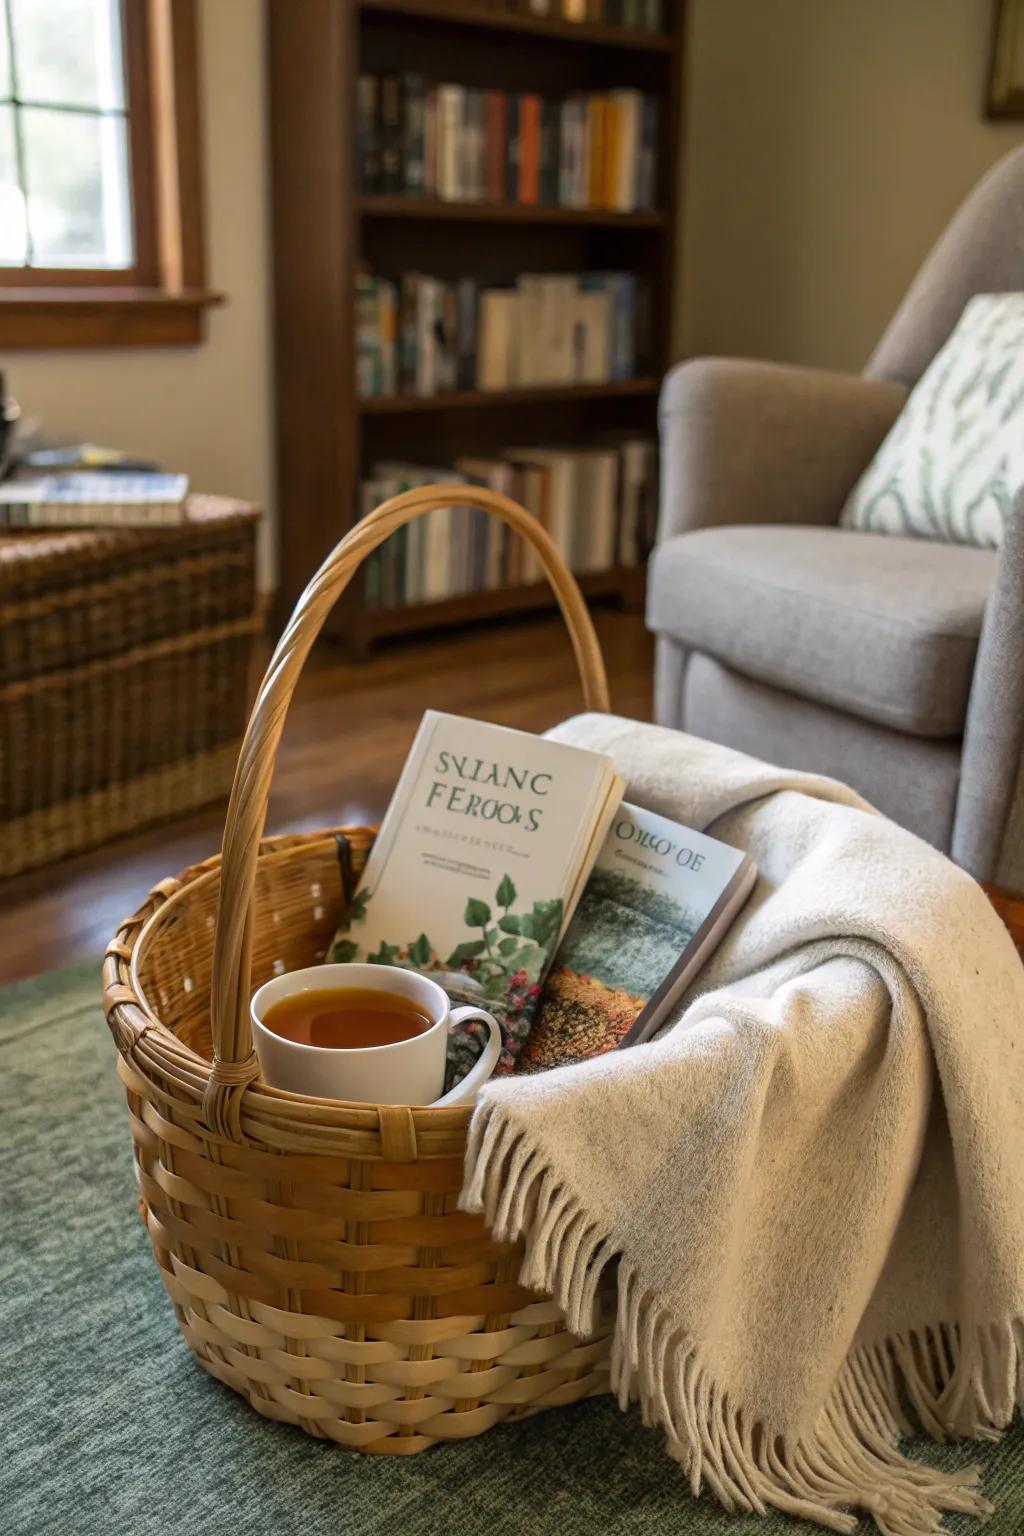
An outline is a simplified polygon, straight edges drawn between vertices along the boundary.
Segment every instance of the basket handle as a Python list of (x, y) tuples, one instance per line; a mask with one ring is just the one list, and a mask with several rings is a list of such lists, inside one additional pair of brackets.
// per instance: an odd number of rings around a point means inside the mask
[(250, 716), (233, 781), (223, 837), (220, 887), (212, 969), (211, 1024), (214, 1059), (203, 1102), (206, 1121), (217, 1133), (240, 1139), (240, 1102), (246, 1086), (259, 1074), (249, 1019), (250, 977), (254, 916), (254, 881), (276, 755), (289, 704), (306, 658), (333, 605), (365, 558), (399, 527), (434, 510), (454, 506), (477, 508), (495, 514), (526, 539), (537, 553), (557, 599), (572, 642), (588, 708), (606, 712), (609, 702), (605, 668), (593, 624), (578, 586), (548, 532), (514, 500), (489, 490), (457, 483), (411, 490), (387, 500), (354, 526), (322, 564), (299, 599), (269, 663)]

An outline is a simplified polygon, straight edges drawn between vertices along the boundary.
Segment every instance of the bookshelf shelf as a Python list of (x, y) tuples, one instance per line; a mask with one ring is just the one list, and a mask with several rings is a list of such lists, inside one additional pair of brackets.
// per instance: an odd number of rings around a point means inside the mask
[(370, 398), (359, 401), (358, 408), (365, 415), (385, 415), (473, 409), (521, 404), (536, 404), (621, 398), (650, 395), (658, 391), (658, 380), (651, 376), (598, 384), (542, 387), (488, 391), (463, 391), (437, 394), (430, 396), (401, 395)]
[[(361, 483), (381, 461), (447, 466), (466, 460), (493, 460), (511, 447), (588, 449), (656, 437), (659, 380), (670, 362), (679, 186), (675, 153), (680, 138), (685, 0), (664, 0), (665, 35), (534, 14), (525, 7), (468, 0), (267, 0), (274, 262), (279, 615), (283, 621), (319, 563), (359, 515)], [(360, 76), (405, 78), (411, 74), (427, 84), (555, 101), (598, 99), (619, 91), (654, 97), (655, 179), (643, 194), (655, 207), (632, 213), (541, 204), (439, 201), (436, 197), (362, 192), (357, 183), (357, 155), (366, 152), (357, 119)], [(357, 277), (368, 272), (395, 284), (407, 272), (426, 274), (449, 291), (463, 278), (484, 290), (513, 286), (521, 274), (631, 273), (644, 308), (640, 376), (605, 383), (358, 398), (356, 384), (366, 311), (357, 309)], [(327, 621), (326, 630), (358, 654), (384, 639), (547, 608), (555, 602), (546, 584), (514, 585), (397, 607), (367, 607), (364, 581), (356, 580)], [(642, 602), (643, 571), (623, 566), (580, 577), (581, 589), (593, 601)], [(400, 188), (401, 177), (376, 182)]]
[(488, 10), (470, 0), (358, 0), (359, 9), (365, 12), (424, 18), (432, 22), (518, 34), (585, 45), (622, 48), (652, 53), (670, 53), (674, 45), (672, 36), (616, 27), (572, 22), (557, 18)]
[[(491, 591), (480, 591), (458, 595), (435, 602), (392, 608), (365, 608), (361, 616), (362, 633), (365, 640), (395, 637), (428, 629), (475, 622), (482, 619), (530, 612), (552, 606), (551, 590), (545, 581)], [(623, 567), (601, 572), (580, 574), (577, 579), (584, 596), (590, 599), (625, 596), (630, 601), (640, 601), (642, 597), (642, 573), (635, 568)]]
[(376, 194), (359, 198), (359, 211), (364, 218), (379, 218), (421, 220), (444, 220), (483, 223), (491, 222), (536, 225), (560, 225), (625, 229), (662, 229), (668, 224), (668, 214), (662, 210), (627, 212), (593, 208), (577, 209), (548, 204), (490, 204), (482, 202), (453, 202)]

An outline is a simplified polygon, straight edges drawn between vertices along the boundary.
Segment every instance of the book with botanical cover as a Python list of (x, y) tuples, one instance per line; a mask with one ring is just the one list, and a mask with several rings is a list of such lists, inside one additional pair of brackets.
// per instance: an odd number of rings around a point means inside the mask
[(748, 854), (649, 811), (623, 802), (617, 811), (587, 884), (547, 976), (536, 1022), (520, 1055), (516, 1071), (533, 1072), (572, 1063), (650, 1038), (660, 1028), (724, 935), (750, 893), (756, 879), (756, 867)]
[(456, 999), (478, 1003), (493, 1012), (503, 1029), (504, 1049), (497, 1070), (511, 1071), (537, 1010), (541, 984), (621, 800), (624, 785), (605, 756), (525, 733), (457, 716), (426, 711), (330, 959), (406, 966), (429, 973)]

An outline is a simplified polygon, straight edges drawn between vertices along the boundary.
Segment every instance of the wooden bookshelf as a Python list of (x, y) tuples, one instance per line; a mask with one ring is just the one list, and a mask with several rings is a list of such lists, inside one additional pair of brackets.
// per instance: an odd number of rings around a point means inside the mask
[(441, 220), (478, 223), (494, 222), (524, 224), (578, 225), (619, 229), (663, 229), (669, 221), (664, 209), (624, 213), (601, 209), (573, 209), (550, 205), (499, 204), (446, 202), (431, 199), (381, 195), (363, 195), (358, 202), (358, 212), (364, 218), (386, 218), (416, 220)]
[[(485, 7), (476, 0), (268, 0), (272, 172), (280, 608), (284, 617), (315, 568), (356, 516), (359, 482), (376, 458), (446, 463), (463, 454), (490, 455), (512, 444), (581, 445), (612, 428), (655, 434), (657, 390), (671, 353), (684, 0), (665, 0), (666, 36)], [(356, 81), (360, 72), (414, 69), (433, 80), (559, 96), (578, 91), (636, 87), (661, 98), (657, 207), (636, 213), (511, 204), (447, 203), (428, 198), (358, 194), (356, 179)], [(655, 352), (645, 376), (593, 385), (358, 399), (355, 389), (355, 276), (360, 262), (391, 275), (411, 266), (449, 280), (467, 274), (492, 283), (520, 271), (634, 270), (650, 287)], [(329, 629), (358, 653), (380, 639), (543, 608), (552, 601), (544, 585), (518, 586), (392, 609), (366, 607), (356, 580), (332, 616)], [(617, 569), (583, 576), (580, 584), (592, 600), (640, 600), (642, 572)]]
[(401, 414), (473, 409), (477, 410), (500, 406), (614, 399), (654, 395), (658, 388), (658, 381), (650, 376), (590, 385), (538, 386), (532, 388), (485, 391), (466, 391), (443, 393), (427, 396), (400, 395), (357, 400), (357, 409), (362, 415)]
[[(360, 9), (402, 16), (422, 18), (434, 23), (454, 27), (483, 28), (582, 45), (624, 48), (651, 53), (667, 53), (673, 51), (672, 35), (655, 35), (645, 31), (609, 26), (577, 23), (554, 17), (546, 17), (489, 9), (473, 0), (360, 0)], [(667, 0), (671, 8), (678, 0)]]
[[(473, 620), (489, 619), (541, 610), (553, 606), (550, 589), (546, 582), (507, 587), (501, 591), (483, 591), (449, 597), (439, 601), (406, 606), (393, 609), (379, 608), (365, 610), (363, 621), (366, 639), (420, 632), (426, 629), (448, 627), (466, 622), (463, 610), (465, 603), (473, 603)], [(642, 573), (633, 567), (577, 575), (577, 580), (585, 597), (591, 600), (626, 597), (637, 602), (642, 595)]]

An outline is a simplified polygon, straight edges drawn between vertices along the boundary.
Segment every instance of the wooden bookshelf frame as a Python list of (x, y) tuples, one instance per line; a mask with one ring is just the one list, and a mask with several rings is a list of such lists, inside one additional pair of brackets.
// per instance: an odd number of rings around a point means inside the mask
[[(576, 23), (557, 17), (546, 17), (487, 9), (475, 0), (358, 0), (361, 9), (422, 18), (455, 26), (489, 29), (593, 46), (602, 45), (655, 53), (671, 52), (673, 47), (672, 34), (658, 35), (639, 30), (586, 23)], [(668, 0), (668, 7), (674, 6), (677, 0)]]
[(441, 393), (430, 396), (399, 395), (356, 400), (356, 408), (362, 416), (404, 414), (473, 409), (477, 410), (524, 403), (537, 404), (649, 396), (657, 393), (658, 381), (650, 376), (597, 384), (542, 386), (486, 391), (465, 391)]
[(362, 218), (392, 218), (408, 220), (441, 220), (477, 223), (543, 224), (631, 229), (664, 229), (668, 222), (668, 215), (664, 209), (627, 213), (601, 209), (576, 209), (547, 204), (529, 205), (525, 204), (473, 202), (448, 202), (425, 198), (375, 194), (360, 196), (356, 210)]
[[(670, 30), (665, 36), (487, 8), (472, 0), (267, 0), (274, 260), (277, 471), (281, 618), (287, 614), (308, 578), (355, 517), (359, 481), (374, 456), (448, 462), (455, 453), (490, 453), (498, 443), (584, 442), (595, 433), (622, 426), (654, 435), (659, 381), (670, 360), (678, 212), (676, 162), (680, 140), (685, 0), (665, 0)], [(356, 183), (356, 77), (394, 46), (397, 55), (421, 48), (451, 57), (448, 78), (462, 79), (456, 48), (461, 43), (477, 74), (466, 83), (543, 90), (555, 57), (570, 90), (639, 83), (662, 97), (658, 208), (631, 214), (552, 207), (439, 202), (433, 199), (359, 194)], [(604, 384), (360, 400), (355, 393), (355, 275), (361, 260), (399, 248), (407, 240), (423, 270), (431, 270), (431, 251), (462, 240), (468, 254), (461, 270), (490, 281), (502, 250), (515, 250), (519, 271), (613, 266), (645, 273), (651, 287), (655, 356), (648, 376)], [(360, 582), (352, 585), (329, 628), (357, 654), (381, 639), (545, 608), (552, 600), (545, 586), (519, 586), (393, 609), (365, 608)], [(585, 593), (594, 600), (642, 601), (643, 572), (617, 569), (580, 578)], [(531, 58), (541, 84), (532, 85)]]

